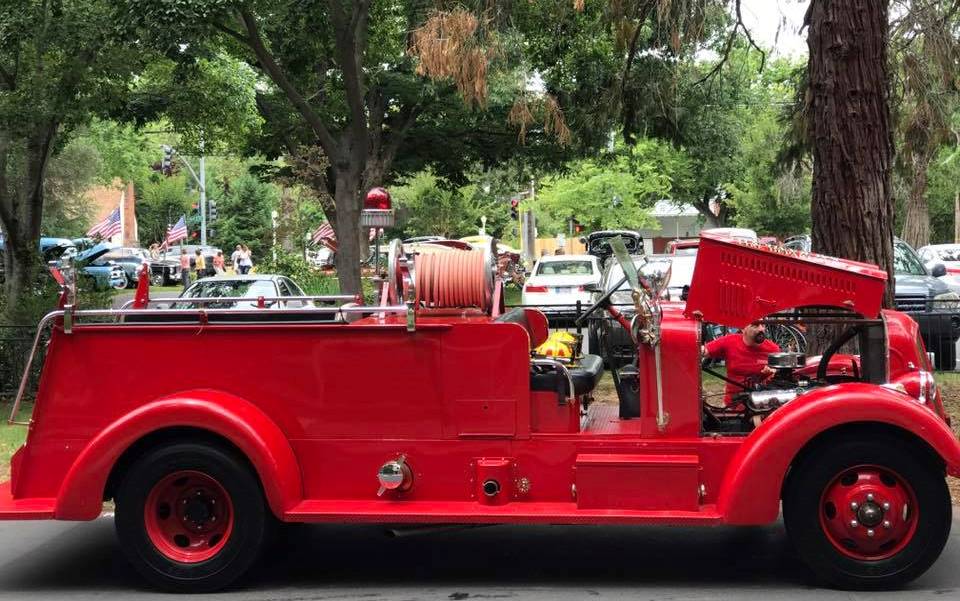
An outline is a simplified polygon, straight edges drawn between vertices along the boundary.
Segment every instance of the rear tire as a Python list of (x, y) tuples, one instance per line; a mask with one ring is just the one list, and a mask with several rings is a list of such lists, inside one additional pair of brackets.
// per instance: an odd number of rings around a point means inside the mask
[(137, 571), (153, 585), (170, 592), (209, 592), (221, 589), (233, 583), (247, 571), (258, 557), (265, 539), (268, 520), (263, 495), (258, 481), (245, 462), (231, 451), (207, 444), (184, 442), (148, 451), (131, 465), (116, 491), (115, 525), (120, 543), (127, 558)]
[(844, 589), (867, 590), (897, 588), (921, 575), (937, 560), (948, 538), (952, 520), (951, 500), (942, 468), (930, 456), (898, 439), (879, 435), (869, 440), (850, 440), (824, 446), (814, 452), (792, 471), (783, 498), (784, 521), (790, 538), (800, 557), (820, 579), (833, 586)]

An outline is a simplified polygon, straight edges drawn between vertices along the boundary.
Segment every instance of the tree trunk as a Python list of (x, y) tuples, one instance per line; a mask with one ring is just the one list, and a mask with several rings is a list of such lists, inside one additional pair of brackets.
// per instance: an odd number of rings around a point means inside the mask
[(813, 186), (812, 213), (812, 242), (814, 250), (825, 254), (878, 264), (889, 274), (885, 305), (893, 305), (893, 211), (890, 179), (892, 148), (888, 102), (887, 53), (888, 0), (813, 0), (808, 13), (809, 79), (812, 94)]
[(930, 230), (929, 210), (927, 200), (927, 173), (932, 156), (928, 153), (913, 156), (913, 178), (910, 188), (902, 234), (902, 238), (915, 249), (929, 244)]
[(345, 170), (336, 174), (336, 186), (334, 195), (337, 217), (337, 250), (336, 263), (341, 292), (345, 294), (358, 294), (362, 292), (360, 272), (361, 253), (358, 234), (360, 209), (362, 204), (359, 199), (360, 191), (360, 179), (354, 170)]

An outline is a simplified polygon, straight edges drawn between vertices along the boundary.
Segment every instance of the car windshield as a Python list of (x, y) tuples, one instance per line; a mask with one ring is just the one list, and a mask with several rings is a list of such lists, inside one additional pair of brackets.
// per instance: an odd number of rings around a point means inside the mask
[(903, 243), (894, 243), (894, 269), (895, 275), (919, 275), (917, 276), (927, 275), (925, 268), (915, 253), (910, 247)]
[(692, 256), (697, 254), (698, 250), (698, 246), (690, 246), (688, 247), (678, 247), (674, 249), (674, 254), (680, 256)]
[(935, 260), (950, 262), (960, 261), (960, 245), (955, 246), (950, 246), (934, 248), (928, 248), (927, 253), (928, 255), (932, 254)]
[[(206, 298), (229, 297), (239, 297), (255, 299), (261, 296), (269, 298), (277, 297), (277, 292), (273, 283), (268, 280), (212, 280), (198, 282), (193, 285), (180, 296), (180, 298)], [(211, 308), (230, 308), (235, 307), (237, 303), (210, 303), (205, 306)], [(177, 303), (175, 308), (185, 308), (194, 306), (183, 303)], [(248, 306), (256, 306), (252, 301)]]
[[(618, 263), (614, 263), (610, 267), (605, 284), (605, 289), (608, 290), (624, 279), (624, 274), (622, 266)], [(634, 265), (639, 269), (646, 261), (642, 259), (638, 259), (634, 261)], [(630, 285), (625, 280), (618, 290), (630, 290)]]
[(593, 275), (593, 266), (590, 261), (576, 260), (569, 261), (557, 261), (541, 262), (538, 267), (537, 271), (537, 275)]

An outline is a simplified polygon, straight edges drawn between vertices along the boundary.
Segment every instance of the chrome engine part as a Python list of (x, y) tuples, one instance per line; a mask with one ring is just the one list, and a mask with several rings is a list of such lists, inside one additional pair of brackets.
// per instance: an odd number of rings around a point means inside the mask
[(804, 353), (796, 352), (776, 352), (768, 354), (768, 366), (774, 369), (797, 369), (805, 366), (806, 362), (806, 357)]
[(792, 389), (766, 390), (755, 391), (748, 394), (747, 406), (754, 412), (768, 412), (776, 409), (784, 405), (793, 400), (808, 390), (807, 388), (794, 388)]

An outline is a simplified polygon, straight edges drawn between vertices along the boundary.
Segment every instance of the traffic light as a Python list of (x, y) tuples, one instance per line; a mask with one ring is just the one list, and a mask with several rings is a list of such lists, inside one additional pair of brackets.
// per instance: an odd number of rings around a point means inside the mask
[(519, 219), (519, 199), (515, 198), (510, 199), (511, 209), (511, 218), (515, 220)]
[(208, 202), (208, 221), (212, 222), (217, 220), (218, 213), (217, 212), (217, 207), (215, 199), (210, 198)]
[(168, 145), (163, 145), (163, 157), (161, 163), (161, 173), (166, 176), (172, 175), (173, 171), (173, 157), (174, 151), (172, 147)]
[(572, 229), (574, 234), (581, 234), (584, 230), (584, 226), (575, 219), (573, 218), (571, 219), (572, 225)]

